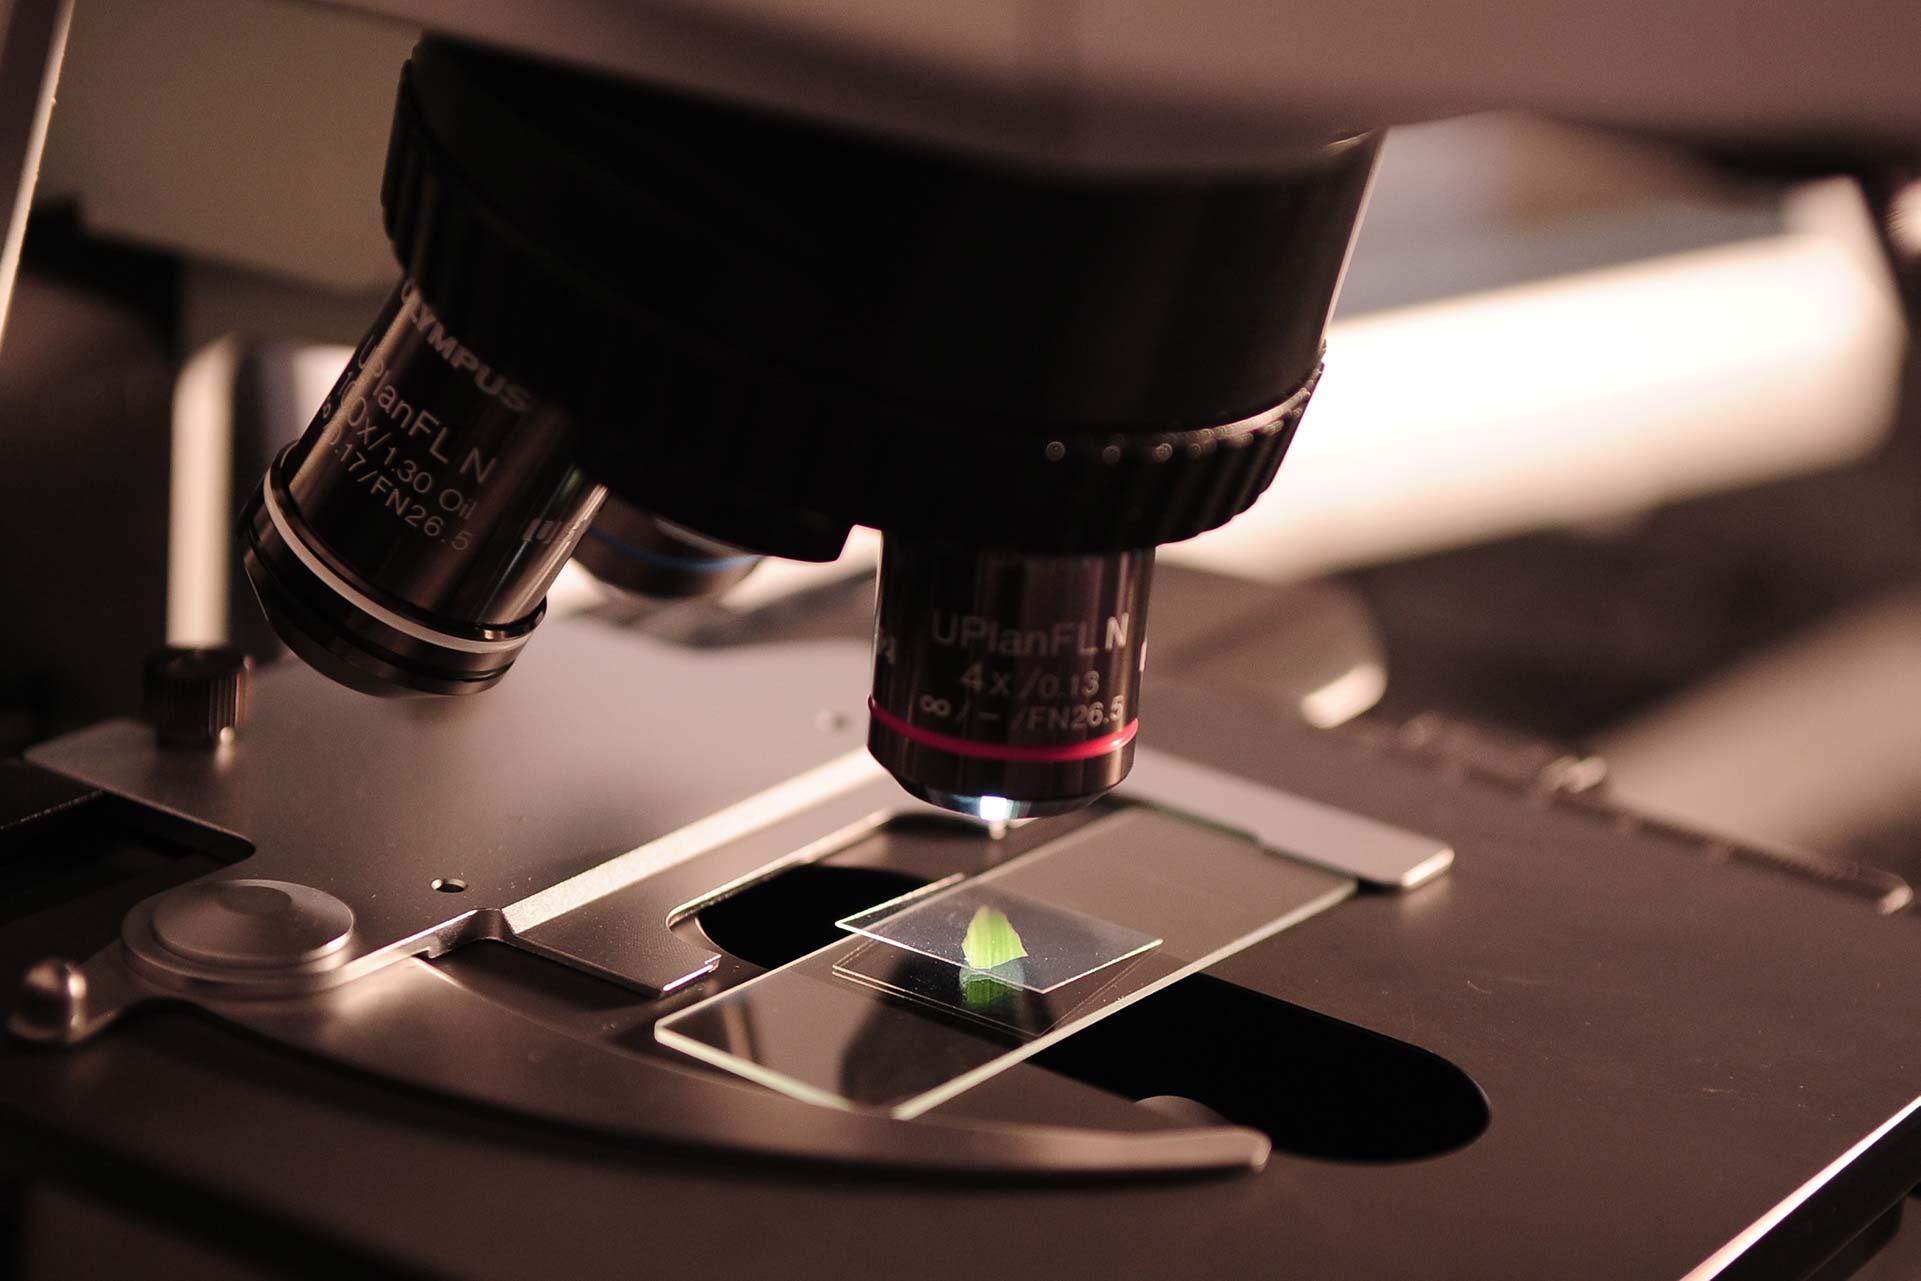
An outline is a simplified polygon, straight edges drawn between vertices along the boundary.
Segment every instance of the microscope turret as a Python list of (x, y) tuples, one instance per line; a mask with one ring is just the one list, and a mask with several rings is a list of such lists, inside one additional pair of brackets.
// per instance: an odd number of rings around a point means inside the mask
[(1301, 418), (1321, 366), (1322, 336), (1375, 159), (1374, 135), (1327, 139), (1258, 174), (1128, 177), (1052, 172), (756, 115), (429, 38), (403, 73), (383, 195), (386, 227), (406, 275), (304, 436), (276, 461), (243, 516), (248, 573), (277, 630), (295, 651), (339, 681), (373, 693), (462, 694), (501, 680), (541, 618), (543, 593), (614, 494), (592, 547), (605, 572), (631, 560), (671, 592), (697, 592), (739, 576), (702, 570), (765, 556), (831, 559), (855, 524), (885, 532), (869, 746), (910, 792), (968, 814), (1012, 818), (1084, 805), (1127, 775), (1139, 722), (1153, 548), (1227, 522), (1267, 487)]

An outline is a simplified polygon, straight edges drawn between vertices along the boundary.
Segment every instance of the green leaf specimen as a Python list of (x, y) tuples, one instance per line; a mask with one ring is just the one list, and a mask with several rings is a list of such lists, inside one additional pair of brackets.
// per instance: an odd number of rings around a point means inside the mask
[(988, 970), (1026, 956), (1027, 952), (1017, 931), (1004, 913), (990, 906), (982, 905), (973, 915), (962, 942), (962, 951), (968, 967), (978, 970)]

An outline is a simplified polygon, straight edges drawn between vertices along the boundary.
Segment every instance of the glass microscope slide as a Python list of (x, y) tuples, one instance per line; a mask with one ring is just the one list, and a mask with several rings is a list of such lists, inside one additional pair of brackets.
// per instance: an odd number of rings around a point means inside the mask
[(1356, 882), (1268, 851), (1246, 837), (1142, 806), (1130, 806), (977, 878), (894, 901), (844, 922), (855, 936), (729, 989), (657, 1023), (659, 1042), (768, 1087), (810, 1102), (907, 1118), (919, 1115), (1088, 1024), (1347, 898)]

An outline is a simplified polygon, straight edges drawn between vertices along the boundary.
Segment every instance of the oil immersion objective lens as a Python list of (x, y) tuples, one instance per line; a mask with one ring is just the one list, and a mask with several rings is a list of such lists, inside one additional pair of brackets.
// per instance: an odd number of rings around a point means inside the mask
[(264, 609), (283, 642), (322, 673), (363, 692), (457, 694), (487, 689), (505, 674), (543, 614), (545, 593), (597, 512), (605, 492), (574, 463), (576, 425), (463, 340), (410, 281), (401, 283), (303, 436), (276, 459), (241, 515), (245, 568)]

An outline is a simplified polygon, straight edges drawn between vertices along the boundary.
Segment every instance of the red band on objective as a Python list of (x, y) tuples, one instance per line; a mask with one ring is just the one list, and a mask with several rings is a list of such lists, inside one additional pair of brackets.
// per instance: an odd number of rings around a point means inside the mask
[(988, 744), (945, 734), (915, 726), (884, 709), (870, 696), (868, 703), (871, 716), (884, 727), (914, 742), (957, 755), (990, 760), (1031, 763), (1060, 763), (1093, 759), (1118, 749), (1133, 740), (1138, 731), (1138, 719), (1131, 721), (1115, 734), (1074, 744), (1021, 746)]

